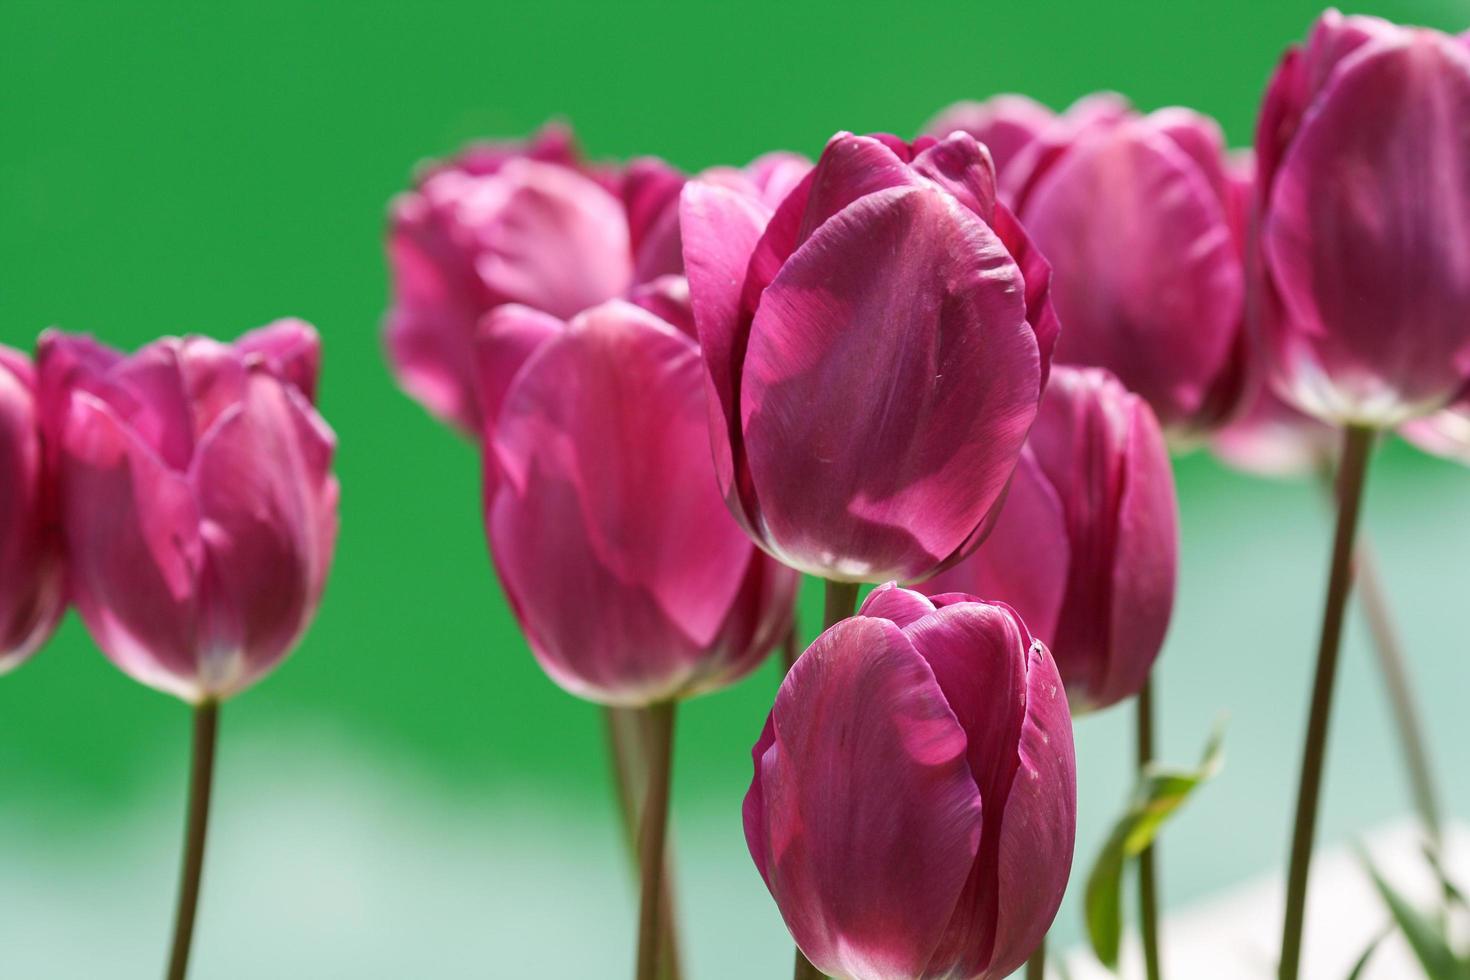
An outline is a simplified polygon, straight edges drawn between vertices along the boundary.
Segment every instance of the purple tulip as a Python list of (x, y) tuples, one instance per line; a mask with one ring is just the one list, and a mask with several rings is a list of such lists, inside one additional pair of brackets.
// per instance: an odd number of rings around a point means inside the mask
[(480, 337), (482, 384), (492, 415), (487, 425), (485, 518), (489, 542), (505, 591), (538, 660), (553, 680), (573, 694), (606, 704), (640, 706), (698, 694), (733, 682), (753, 669), (789, 629), (797, 577), (755, 549), (724, 508), (711, 468), (699, 352), (694, 340), (645, 310), (614, 300), (579, 315), (569, 323), (524, 307), (505, 307), (488, 319)]
[(873, 591), (858, 614), (831, 627), (802, 655), (786, 677), (753, 755), (755, 774), (743, 808), (749, 849), (795, 940), (812, 964), (833, 977), (857, 980), (998, 980), (1022, 964), (1041, 942), (1060, 904), (1069, 875), (1075, 834), (1075, 762), (1067, 699), (1051, 656), (1008, 606), (953, 593), (933, 598), (889, 585)]
[(1147, 404), (1102, 370), (1056, 366), (1005, 504), (990, 536), (972, 557), (922, 584), (926, 594), (957, 592), (984, 595), (1010, 604), (1053, 651), (1074, 712), (1104, 708), (1140, 691), (1161, 649), (1171, 615), (1177, 566), (1178, 518), (1170, 458), (1159, 425)]
[(685, 188), (681, 214), (691, 298), (708, 374), (712, 438), (719, 481), (731, 510), (762, 547), (792, 567), (834, 580), (861, 581), (919, 577), (972, 551), (1004, 489), (1036, 410), (1058, 328), (1047, 297), (1049, 269), (1008, 211), (995, 200), (995, 173), (986, 149), (965, 134), (907, 144), (893, 137), (840, 134), (829, 143), (816, 166), (773, 211), (757, 198), (711, 181), (693, 181)]
[(1219, 128), (1211, 119), (1178, 107), (1140, 116), (1117, 96), (1103, 95), (1084, 100), (1039, 134), (1005, 174), (1005, 185), (1019, 216), (1054, 268), (1053, 295), (1064, 328), (1056, 350), (1057, 363), (1104, 367), (1148, 401), (1170, 434), (1187, 437), (1222, 424), (1238, 407), (1248, 382), (1243, 273), (1246, 182), (1227, 161)]
[(1044, 131), (1052, 125), (1056, 117), (1052, 110), (1023, 95), (1001, 94), (982, 102), (968, 101), (958, 102), (944, 109), (925, 125), (923, 134), (941, 139), (957, 131), (965, 132), (987, 147), (991, 154), (997, 173), (1003, 174), (1009, 165)]
[(58, 460), (61, 508), (74, 602), (99, 647), (118, 667), (137, 680), (195, 703), (227, 698), (257, 681), (289, 652), (309, 622), (321, 596), (336, 537), (338, 485), (330, 470), (335, 438), (310, 403), (320, 357), (316, 331), (300, 321), (280, 321), (226, 345), (203, 337), (164, 338), (128, 356), (83, 337), (48, 330), (40, 343), (39, 370), (45, 429)]
[(21, 352), (0, 345), (0, 475), (0, 572), (0, 673), (19, 665), (46, 641), (65, 609), (65, 600), (60, 542), (49, 512), (53, 504), (52, 471), (43, 456), (33, 368)]
[(1266, 93), (1257, 130), (1263, 264), (1267, 282), (1263, 311), (1276, 388), (1285, 399), (1324, 421), (1385, 428), (1441, 408), (1465, 392), (1470, 375), (1470, 143), (1470, 51), (1464, 38), (1328, 11), (1319, 19), (1306, 43), (1286, 52)]

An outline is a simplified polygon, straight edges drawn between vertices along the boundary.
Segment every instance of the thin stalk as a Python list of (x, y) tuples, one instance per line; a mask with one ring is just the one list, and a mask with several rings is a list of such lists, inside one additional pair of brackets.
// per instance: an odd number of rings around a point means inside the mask
[(1369, 460), (1375, 434), (1371, 429), (1355, 425), (1344, 428), (1337, 487), (1337, 520), (1301, 772), (1288, 873), (1279, 980), (1298, 980), (1309, 868), (1316, 828), (1316, 819), (1345, 610), (1350, 589), (1355, 539)]
[(218, 728), (219, 707), (217, 702), (207, 701), (194, 707), (192, 752), (186, 823), (172, 948), (166, 980), (184, 980), (187, 974), (197, 909), (204, 856)]
[(1045, 980), (1046, 968), (1046, 943), (1044, 937), (1042, 942), (1028, 960), (1025, 969), (1025, 980)]
[[(1138, 862), (1141, 935), (1147, 980), (1160, 980), (1161, 974), (1159, 944), (1157, 880), (1155, 844), (1151, 844), (1140, 853)], [(1146, 766), (1153, 761), (1154, 753), (1154, 714), (1152, 694), (1152, 678), (1145, 683), (1137, 698), (1137, 767), (1140, 779)]]
[[(646, 776), (644, 745), (645, 712), (639, 709), (604, 707), (605, 732), (616, 800), (627, 855), (634, 873), (640, 870), (638, 830), (639, 824), (638, 801), (643, 795)], [(668, 871), (673, 862), (666, 853), (661, 918), (662, 941), (660, 980), (680, 980), (682, 973), (679, 951), (677, 914), (673, 892), (673, 884)]]
[[(823, 626), (824, 630), (852, 615), (855, 609), (860, 585), (856, 583), (838, 582), (829, 580), (824, 583), (824, 613)], [(820, 980), (824, 975), (813, 966), (798, 947), (795, 953), (794, 980)]]
[(800, 654), (799, 626), (794, 614), (792, 624), (782, 643), (781, 650), (784, 672), (789, 672)]
[(636, 980), (658, 980), (662, 945), (660, 941), (664, 887), (664, 869), (670, 793), (675, 710), (675, 703), (670, 700), (647, 708), (648, 785), (642, 814), (640, 842), (641, 893)]

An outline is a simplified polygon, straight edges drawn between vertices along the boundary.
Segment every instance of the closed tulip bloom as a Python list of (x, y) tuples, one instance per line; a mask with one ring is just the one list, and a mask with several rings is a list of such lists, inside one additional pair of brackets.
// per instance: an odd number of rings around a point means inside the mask
[(124, 673), (195, 704), (227, 698), (259, 680), (289, 652), (311, 619), (321, 595), (336, 537), (338, 484), (330, 469), (335, 437), (309, 402), (320, 357), (316, 333), (301, 321), (281, 321), (227, 345), (204, 337), (164, 338), (128, 356), (84, 337), (49, 331), (40, 342), (39, 372), (48, 434), (58, 459), (62, 516), (74, 602), (98, 646)]
[(0, 344), (0, 481), (0, 674), (16, 667), (47, 640), (65, 608), (60, 541), (50, 514), (54, 494), (49, 466), (43, 456), (33, 369), (28, 359), (20, 352)]
[(1470, 176), (1470, 51), (1465, 38), (1329, 11), (1319, 19), (1306, 43), (1286, 52), (1266, 92), (1257, 129), (1262, 255), (1267, 282), (1264, 322), (1277, 391), (1290, 403), (1327, 422), (1385, 428), (1442, 408), (1465, 392), (1470, 370)]
[(681, 205), (684, 254), (695, 319), (708, 374), (712, 439), (720, 486), (739, 521), (767, 551), (793, 567), (833, 580), (867, 581), (924, 576), (973, 549), (1004, 489), (1036, 410), (1058, 328), (1047, 297), (1049, 270), (1009, 212), (996, 201), (994, 168), (985, 149), (965, 133), (908, 144), (893, 137), (841, 134), (829, 143), (816, 166), (773, 211), (749, 194), (705, 180), (688, 184)]
[(1171, 436), (1191, 437), (1220, 425), (1238, 409), (1248, 381), (1244, 294), (1244, 183), (1227, 162), (1221, 134), (1213, 120), (1178, 107), (1140, 116), (1115, 96), (1098, 96), (1079, 104), (1038, 137), (1005, 176), (1017, 213), (1054, 268), (1053, 297), (1064, 328), (1056, 349), (1057, 363), (1106, 368), (1147, 400)]
[(926, 135), (941, 139), (956, 131), (966, 132), (988, 148), (998, 173), (1002, 173), (1036, 137), (1053, 123), (1055, 115), (1050, 109), (1024, 95), (1002, 94), (983, 101), (961, 101), (945, 108), (926, 124), (923, 131)]
[(811, 963), (828, 975), (849, 980), (999, 980), (1021, 965), (1042, 941), (1062, 899), (1071, 866), (1075, 831), (1075, 765), (1068, 703), (1051, 656), (1008, 606), (954, 594), (932, 598), (890, 585), (874, 590), (856, 616), (837, 623), (816, 640), (787, 675), (753, 754), (755, 774), (743, 808), (748, 849), (799, 946)]
[(730, 683), (752, 670), (788, 630), (797, 576), (758, 551), (725, 510), (710, 463), (700, 355), (694, 340), (640, 307), (613, 300), (565, 322), (522, 306), (498, 311), (481, 332), (483, 386), (495, 413), (486, 435), (486, 524), (490, 548), (508, 597), (539, 662), (556, 683), (575, 695), (609, 705), (640, 706), (701, 693)]
[(1159, 425), (1147, 404), (1102, 370), (1056, 366), (1005, 505), (990, 536), (973, 556), (921, 585), (928, 594), (962, 592), (987, 596), (1009, 604), (1053, 651), (1075, 713), (1106, 707), (1140, 692), (1161, 649), (1171, 616), (1177, 567), (1178, 517), (1170, 459)]

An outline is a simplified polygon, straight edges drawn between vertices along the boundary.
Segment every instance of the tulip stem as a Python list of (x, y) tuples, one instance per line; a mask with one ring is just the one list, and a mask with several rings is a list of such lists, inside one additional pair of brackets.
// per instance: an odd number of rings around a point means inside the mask
[(664, 871), (670, 792), (675, 712), (675, 702), (669, 701), (648, 707), (646, 727), (648, 778), (640, 835), (641, 893), (636, 980), (659, 980), (661, 943), (662, 901), (665, 890)]
[(782, 643), (781, 650), (783, 666), (783, 673), (789, 671), (801, 653), (800, 647), (799, 626), (795, 614), (793, 614), (792, 624)]
[(1279, 980), (1298, 980), (1309, 870), (1313, 845), (1333, 692), (1346, 605), (1351, 583), (1356, 532), (1375, 431), (1365, 427), (1350, 424), (1344, 430), (1336, 496), (1337, 518), (1319, 648), (1304, 747), (1288, 873)]
[(1025, 980), (1045, 980), (1046, 968), (1046, 942), (1044, 936), (1042, 942), (1027, 961), (1025, 969)]
[(192, 753), (186, 824), (172, 950), (167, 973), (168, 980), (184, 980), (187, 974), (201, 881), (217, 739), (219, 707), (217, 702), (206, 701), (194, 707)]
[[(1157, 881), (1155, 845), (1151, 844), (1140, 853), (1138, 861), (1140, 916), (1140, 927), (1147, 980), (1160, 980), (1161, 974), (1159, 946)], [(1152, 676), (1137, 695), (1137, 765), (1140, 778), (1154, 756), (1154, 713), (1152, 693)]]
[[(626, 851), (635, 874), (640, 872), (638, 829), (639, 819), (637, 804), (641, 789), (646, 781), (646, 763), (644, 759), (644, 712), (637, 709), (606, 706), (603, 710), (610, 765), (614, 779), (614, 788)], [(668, 872), (670, 861), (666, 853), (664, 876), (664, 893), (661, 899), (661, 959), (660, 980), (679, 980), (682, 972), (679, 960), (677, 919)]]

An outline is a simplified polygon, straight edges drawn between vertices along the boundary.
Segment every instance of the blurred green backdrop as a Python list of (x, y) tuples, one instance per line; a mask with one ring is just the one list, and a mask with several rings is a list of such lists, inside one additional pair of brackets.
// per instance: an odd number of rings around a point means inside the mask
[[(1015, 89), (1059, 107), (1096, 88), (1119, 89), (1145, 108), (1181, 102), (1217, 116), (1234, 144), (1247, 144), (1260, 90), (1283, 45), (1302, 35), (1319, 8), (1309, 0), (889, 4), (466, 2), (109, 2), (5, 0), (0, 22), (0, 341), (23, 348), (52, 323), (129, 347), (166, 332), (233, 334), (281, 315), (308, 317), (325, 337), (324, 413), (339, 433), (343, 532), (330, 587), (314, 630), (278, 674), (225, 708), (217, 833), (204, 901), (199, 976), (248, 976), (224, 950), (297, 927), (270, 969), (274, 976), (504, 976), (545, 935), (576, 948), (581, 920), (548, 924), (542, 937), (496, 924), (512, 882), (539, 881), (558, 866), (586, 909), (600, 907), (577, 883), (584, 852), (613, 921), (586, 941), (610, 965), (547, 975), (623, 975), (627, 905), (610, 834), (598, 712), (555, 689), (533, 664), (493, 580), (480, 534), (476, 454), (397, 391), (384, 368), (377, 331), (387, 292), (381, 241), (385, 205), (416, 163), (480, 136), (525, 134), (553, 115), (571, 120), (592, 156), (660, 155), (692, 170), (784, 147), (815, 153), (835, 129), (913, 131), (946, 102)], [(73, 976), (85, 947), (108, 976), (150, 976), (162, 951), (188, 734), (185, 709), (116, 672), (71, 616), (48, 649), (0, 685), (0, 843), (0, 908), (0, 975)], [(1196, 455), (1179, 466), (1186, 537), (1181, 599), (1162, 673), (1165, 754), (1191, 760), (1217, 711), (1231, 710), (1230, 770), (1191, 807), (1165, 845), (1166, 899), (1176, 904), (1280, 862), (1328, 539), (1314, 488), (1249, 482)], [(1470, 681), (1464, 626), (1470, 475), (1390, 446), (1370, 488), (1369, 517), (1414, 650), (1454, 809), (1470, 812), (1461, 751), (1470, 734), (1459, 708)], [(776, 674), (768, 668), (737, 689), (691, 703), (681, 718), (676, 797), (693, 858), (727, 870), (732, 889), (690, 886), (694, 938), (785, 967), (786, 942), (742, 850), (737, 807)], [(1382, 708), (1354, 636), (1329, 780), (1327, 836), (1339, 839), (1406, 810)], [(1083, 801), (1078, 866), (1085, 866), (1125, 791), (1126, 709), (1078, 725)], [(514, 856), (515, 876), (491, 859), (454, 905), (481, 933), (458, 950), (423, 951), (435, 931), (408, 910), (437, 907), (434, 846), (483, 840)], [(330, 807), (292, 828), (292, 786), (307, 798), (352, 768), (404, 808), (363, 847), (323, 856), (339, 817)], [(280, 816), (277, 859), (304, 872), (243, 904), (232, 877), (249, 872), (240, 850), (264, 791)], [(1459, 31), (1470, 24), (1465, 3), (1400, 1), (1352, 7)], [(759, 971), (695, 950), (704, 975), (747, 976)], [(92, 938), (27, 958), (61, 910), (56, 935)], [(1056, 926), (1064, 941), (1081, 934), (1072, 908)], [(552, 887), (537, 915), (555, 916), (563, 895)], [(385, 922), (398, 934), (366, 940), (359, 930)], [(347, 819), (374, 805), (339, 800)], [(759, 934), (721, 937), (730, 921)]]

